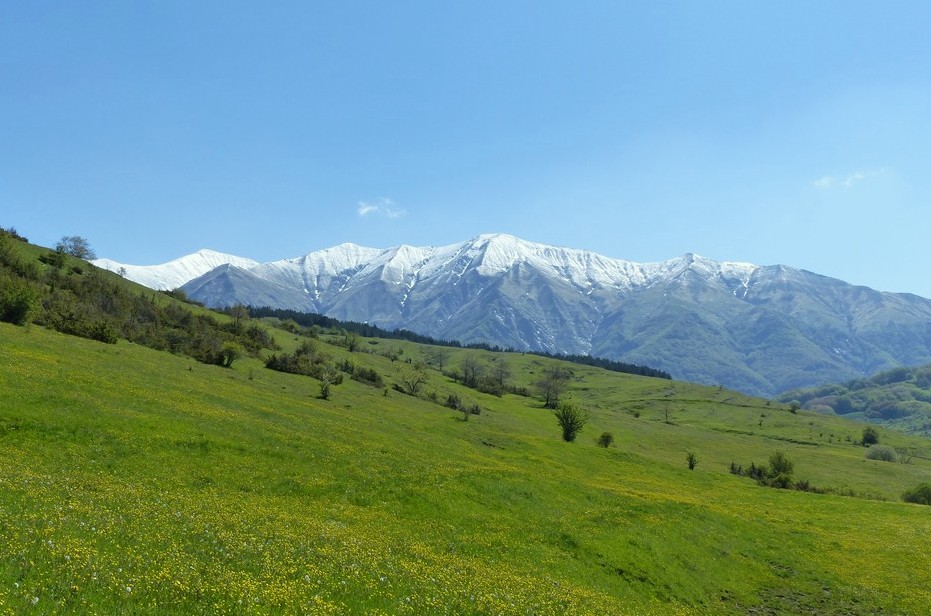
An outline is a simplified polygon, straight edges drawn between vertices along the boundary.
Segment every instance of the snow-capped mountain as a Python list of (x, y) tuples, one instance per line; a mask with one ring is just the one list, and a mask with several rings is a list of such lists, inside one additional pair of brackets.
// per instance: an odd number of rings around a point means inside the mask
[(247, 269), (259, 265), (257, 261), (205, 249), (160, 265), (145, 266), (121, 264), (108, 259), (99, 259), (92, 262), (97, 266), (115, 272), (119, 272), (129, 279), (148, 287), (159, 290), (169, 290), (178, 288), (188, 282), (222, 265), (228, 264)]
[(264, 263), (203, 251), (160, 266), (125, 266), (101, 259), (97, 264), (115, 271), (123, 266), (127, 277), (154, 288), (180, 287), (191, 297), (217, 308), (237, 303), (323, 313), (339, 319), (369, 322), (388, 329), (405, 328), (439, 338), (491, 343), (521, 349), (590, 354), (660, 368), (677, 378), (719, 384), (765, 396), (803, 385), (847, 380), (895, 365), (931, 362), (931, 301), (911, 295), (882, 293), (789, 267), (720, 262), (689, 254), (659, 263), (640, 263), (608, 258), (591, 252), (537, 244), (497, 233), (446, 246), (376, 249), (344, 244), (296, 258)]

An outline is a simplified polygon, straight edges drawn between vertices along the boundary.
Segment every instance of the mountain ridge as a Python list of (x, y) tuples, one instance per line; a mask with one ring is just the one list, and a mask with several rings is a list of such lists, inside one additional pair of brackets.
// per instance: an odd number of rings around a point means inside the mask
[[(588, 354), (665, 369), (676, 377), (708, 384), (722, 384), (751, 394), (768, 396), (797, 387), (847, 380), (899, 365), (931, 362), (931, 301), (915, 295), (881, 292), (785, 265), (761, 266), (743, 262), (719, 262), (690, 253), (661, 262), (645, 263), (614, 259), (589, 251), (538, 244), (504, 234), (483, 234), (463, 242), (437, 247), (399, 246), (383, 250), (346, 243), (297, 257), (260, 264), (223, 254), (229, 260), (179, 285), (191, 297), (216, 308), (238, 303), (321, 313), (338, 319), (371, 323), (387, 329), (403, 328), (437, 338), (496, 344), (517, 349)], [(145, 273), (151, 278), (171, 262)], [(120, 265), (108, 260), (103, 266), (113, 270)], [(130, 279), (141, 271), (126, 268)]]

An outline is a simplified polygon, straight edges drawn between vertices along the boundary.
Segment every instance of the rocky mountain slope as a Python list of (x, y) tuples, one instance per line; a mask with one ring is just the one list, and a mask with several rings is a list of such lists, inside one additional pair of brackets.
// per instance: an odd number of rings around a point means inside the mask
[[(383, 250), (345, 244), (296, 258), (261, 264), (205, 250), (161, 266), (123, 266), (106, 260), (97, 264), (112, 270), (125, 267), (125, 276), (158, 289), (179, 286), (191, 297), (216, 308), (237, 303), (319, 312), (339, 319), (369, 322), (387, 328), (401, 327), (436, 337), (471, 342), (484, 341), (515, 348), (590, 354), (664, 369), (680, 379), (723, 385), (766, 397), (792, 388), (851, 379), (893, 366), (931, 363), (931, 300), (907, 294), (883, 293), (790, 267), (718, 262), (690, 254), (659, 263), (641, 263), (612, 259), (591, 252), (536, 244), (501, 234), (481, 236), (449, 246), (423, 248), (404, 246)], [(205, 254), (220, 262), (209, 270)]]

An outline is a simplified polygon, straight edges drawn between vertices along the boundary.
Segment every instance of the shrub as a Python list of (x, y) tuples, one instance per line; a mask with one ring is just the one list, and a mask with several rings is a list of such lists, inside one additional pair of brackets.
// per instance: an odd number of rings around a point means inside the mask
[(693, 470), (697, 464), (698, 460), (697, 456), (693, 451), (688, 451), (686, 457), (689, 470)]
[(894, 462), (898, 461), (898, 456), (896, 451), (892, 447), (885, 445), (875, 444), (868, 449), (865, 455), (867, 459), (890, 462)]
[(570, 403), (562, 402), (561, 401), (554, 412), (558, 423), (562, 430), (563, 441), (570, 442), (574, 441), (578, 433), (588, 421), (589, 417), (586, 411), (579, 409)]
[(864, 446), (874, 445), (879, 443), (879, 435), (876, 427), (869, 426), (864, 428), (862, 436), (862, 442)]
[(603, 432), (598, 440), (598, 445), (602, 447), (607, 448), (613, 443), (614, 439), (612, 432)]
[(462, 408), (462, 402), (460, 397), (456, 394), (449, 394), (444, 405), (454, 410), (458, 410)]
[(32, 317), (39, 305), (39, 294), (29, 283), (14, 278), (0, 277), (0, 320), (18, 325), (24, 325), (30, 322)]
[(922, 483), (915, 487), (904, 492), (902, 497), (905, 502), (927, 505), (931, 505), (931, 484), (927, 483)]
[(223, 343), (217, 359), (218, 364), (224, 367), (231, 367), (234, 361), (242, 357), (244, 350), (242, 346), (239, 343), (230, 341)]

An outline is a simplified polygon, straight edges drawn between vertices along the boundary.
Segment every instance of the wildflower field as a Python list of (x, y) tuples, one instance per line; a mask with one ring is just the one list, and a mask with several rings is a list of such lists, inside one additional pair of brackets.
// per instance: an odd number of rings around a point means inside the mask
[[(882, 431), (882, 441), (909, 453), (909, 464), (866, 460), (857, 440), (863, 425), (798, 411), (724, 390), (575, 366), (570, 398), (592, 414), (576, 443), (563, 442), (554, 418), (533, 396), (478, 394), (433, 369), (419, 398), (346, 379), (323, 401), (316, 379), (266, 370), (260, 360), (243, 360), (226, 369), (121, 342), (113, 346), (30, 327), (0, 324), (0, 614), (797, 614), (921, 614), (931, 612), (931, 508), (900, 502), (902, 491), (931, 478), (931, 441)], [(822, 494), (769, 488), (728, 472), (729, 463), (764, 462), (773, 450), (785, 451), (795, 463), (797, 476), (834, 493)], [(335, 358), (348, 358), (394, 381), (408, 359), (425, 357), (427, 348), (399, 341), (367, 340), (363, 350), (392, 349), (401, 359), (330, 346), (325, 337), (318, 343)], [(507, 354), (514, 382), (529, 387), (551, 359)], [(453, 393), (480, 404), (482, 412), (469, 418), (432, 401)], [(478, 353), (483, 361), (501, 361), (505, 355), (455, 349), (446, 361), (451, 367), (467, 353)], [(286, 350), (298, 346), (298, 338), (280, 331), (274, 333)], [(612, 431), (615, 443), (606, 449), (595, 442), (603, 431)], [(694, 472), (686, 467), (687, 450), (699, 456)]]

